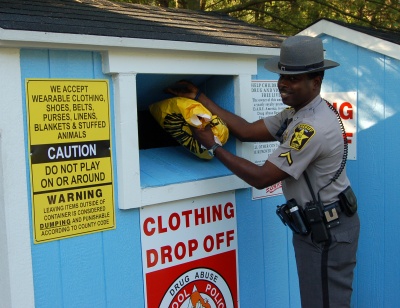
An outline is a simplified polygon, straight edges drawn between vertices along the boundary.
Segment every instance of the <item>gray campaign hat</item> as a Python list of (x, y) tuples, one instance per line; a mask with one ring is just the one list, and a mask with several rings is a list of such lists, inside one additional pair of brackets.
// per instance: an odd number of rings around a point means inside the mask
[(330, 60), (324, 59), (324, 50), (321, 38), (305, 36), (292, 36), (284, 40), (281, 46), (280, 56), (269, 58), (264, 67), (268, 70), (280, 74), (298, 74), (314, 72), (330, 69), (339, 66), (339, 63)]

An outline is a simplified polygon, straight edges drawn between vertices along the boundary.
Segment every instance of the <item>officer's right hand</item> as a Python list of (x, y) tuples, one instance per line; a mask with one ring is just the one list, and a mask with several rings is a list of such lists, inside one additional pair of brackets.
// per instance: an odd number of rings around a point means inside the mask
[(167, 87), (164, 91), (173, 95), (186, 98), (193, 99), (195, 98), (198, 91), (198, 89), (195, 85), (190, 82), (185, 80), (181, 80)]

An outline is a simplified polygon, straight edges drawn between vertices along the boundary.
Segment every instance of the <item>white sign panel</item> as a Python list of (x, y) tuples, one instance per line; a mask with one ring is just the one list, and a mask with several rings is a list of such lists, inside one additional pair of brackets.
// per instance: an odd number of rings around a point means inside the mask
[[(286, 107), (282, 102), (277, 86), (277, 81), (259, 80), (254, 80), (251, 84), (253, 108), (253, 121), (254, 121), (277, 114)], [(279, 142), (256, 142), (254, 145), (254, 151), (253, 162), (258, 165), (263, 165), (271, 153), (276, 150), (279, 145)], [(252, 187), (252, 200), (268, 197), (276, 196), (282, 194), (282, 187), (281, 182), (261, 190)]]
[(235, 195), (233, 191), (190, 199), (181, 200), (142, 208), (140, 212), (143, 268), (146, 298), (146, 307), (227, 307), (238, 308), (237, 237)]

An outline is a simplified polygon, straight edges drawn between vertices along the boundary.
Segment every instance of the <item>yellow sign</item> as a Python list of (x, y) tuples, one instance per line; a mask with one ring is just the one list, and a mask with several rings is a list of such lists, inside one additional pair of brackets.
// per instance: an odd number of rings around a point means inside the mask
[(97, 80), (26, 79), (26, 85), (27, 117), (28, 125), (32, 203), (32, 211), (34, 242), (39, 243), (96, 232), (115, 229), (115, 218), (113, 188), (113, 172), (112, 167), (109, 89), (108, 80)]

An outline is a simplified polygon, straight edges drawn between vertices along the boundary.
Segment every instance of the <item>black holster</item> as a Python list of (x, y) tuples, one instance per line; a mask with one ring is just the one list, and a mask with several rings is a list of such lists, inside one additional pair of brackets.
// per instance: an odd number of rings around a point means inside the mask
[(294, 233), (298, 234), (307, 235), (310, 231), (306, 223), (305, 222), (304, 215), (301, 205), (300, 207), (294, 199), (289, 199), (287, 203), (277, 207), (276, 213), (283, 223), (289, 227)]

